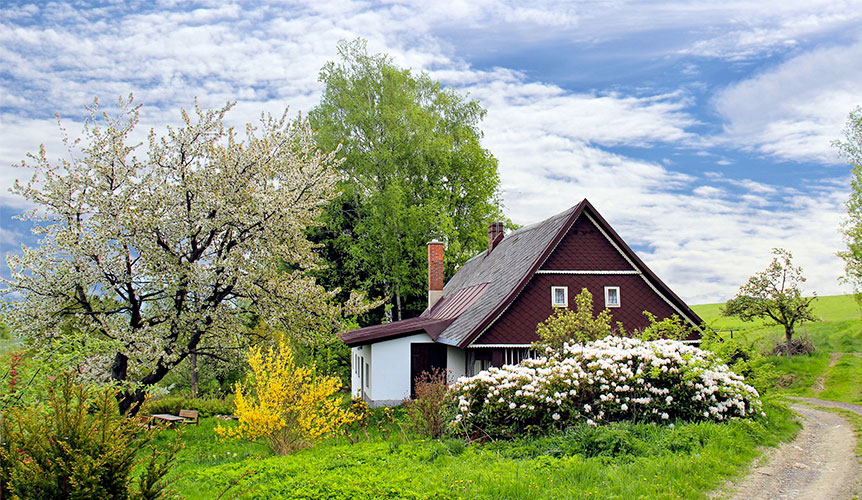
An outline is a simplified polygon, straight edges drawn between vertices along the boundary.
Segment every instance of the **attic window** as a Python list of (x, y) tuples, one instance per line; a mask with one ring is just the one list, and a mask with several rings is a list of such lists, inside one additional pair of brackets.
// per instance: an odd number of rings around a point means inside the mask
[(620, 307), (620, 288), (617, 286), (608, 286), (604, 288), (605, 302), (605, 308), (615, 308)]
[(568, 294), (567, 287), (553, 286), (555, 287), (551, 287), (551, 301), (553, 307), (568, 307)]

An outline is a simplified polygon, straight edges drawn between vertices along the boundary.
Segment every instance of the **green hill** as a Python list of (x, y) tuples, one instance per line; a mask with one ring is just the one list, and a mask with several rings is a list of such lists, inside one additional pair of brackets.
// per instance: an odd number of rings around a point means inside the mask
[[(812, 356), (797, 356), (789, 360), (774, 356), (773, 361), (780, 376), (778, 384), (781, 391), (794, 395), (812, 396), (839, 401), (862, 403), (862, 357), (847, 353), (862, 353), (862, 311), (852, 295), (820, 296), (814, 301), (814, 311), (819, 320), (797, 326), (795, 335), (808, 340), (817, 348)], [(784, 335), (783, 326), (767, 325), (765, 321), (744, 322), (734, 317), (721, 317), (719, 309), (722, 304), (705, 304), (691, 307), (710, 327), (721, 331), (722, 338), (732, 338), (755, 346), (764, 353), (770, 352), (777, 343), (783, 341)]]

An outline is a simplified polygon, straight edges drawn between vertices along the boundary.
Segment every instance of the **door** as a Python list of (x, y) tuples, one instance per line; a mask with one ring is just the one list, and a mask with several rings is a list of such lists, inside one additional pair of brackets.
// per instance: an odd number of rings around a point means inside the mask
[(415, 398), (415, 388), (417, 379), (423, 372), (433, 373), (434, 369), (438, 369), (445, 373), (446, 369), (446, 346), (442, 344), (432, 343), (411, 343), (411, 368), (410, 372), (411, 382), (411, 398)]

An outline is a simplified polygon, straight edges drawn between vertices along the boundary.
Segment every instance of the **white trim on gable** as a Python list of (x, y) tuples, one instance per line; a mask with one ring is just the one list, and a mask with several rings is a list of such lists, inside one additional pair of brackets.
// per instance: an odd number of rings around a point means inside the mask
[[(650, 288), (669, 305), (672, 309), (694, 326), (698, 326), (694, 321), (685, 314), (671, 301), (653, 285), (645, 275), (641, 271), (639, 275)], [(580, 215), (585, 215), (606, 239), (626, 260), (635, 269), (639, 269), (628, 256), (619, 247), (590, 215), (584, 212)]]
[(638, 275), (643, 274), (639, 271), (635, 270), (537, 270), (534, 274), (559, 275)]

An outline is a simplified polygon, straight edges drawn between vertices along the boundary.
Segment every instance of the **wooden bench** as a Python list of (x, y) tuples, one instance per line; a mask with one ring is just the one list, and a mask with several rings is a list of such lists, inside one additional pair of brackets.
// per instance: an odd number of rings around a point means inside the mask
[(195, 410), (188, 410), (180, 409), (179, 416), (185, 419), (181, 423), (188, 424), (194, 423), (195, 425), (199, 425), (199, 411)]
[(165, 424), (169, 426), (173, 426), (175, 424), (185, 422), (186, 418), (170, 414), (152, 414), (151, 417), (153, 422)]

